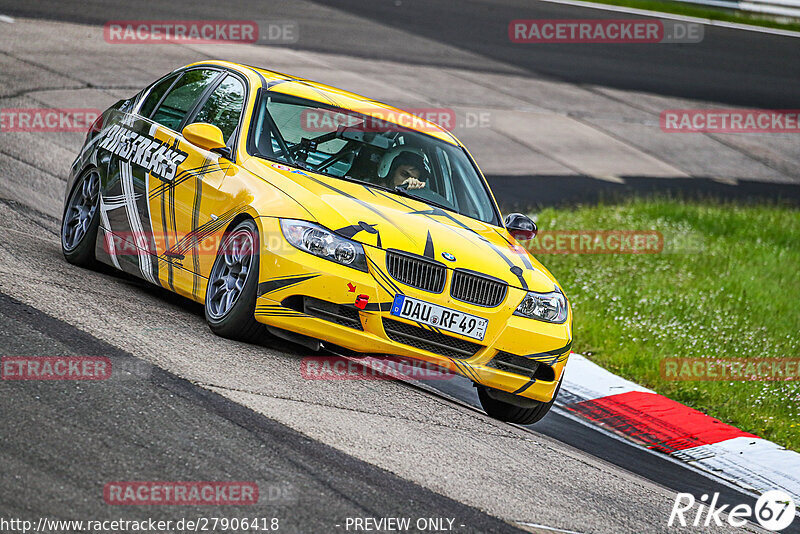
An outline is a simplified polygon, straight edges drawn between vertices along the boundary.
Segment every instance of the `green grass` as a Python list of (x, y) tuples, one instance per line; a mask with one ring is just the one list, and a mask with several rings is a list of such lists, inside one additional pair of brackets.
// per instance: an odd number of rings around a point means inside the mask
[(649, 10), (707, 19), (796, 31), (800, 31), (800, 21), (791, 18), (739, 11), (731, 9), (719, 8), (690, 4), (678, 1), (656, 0), (586, 0), (591, 2)]
[(571, 301), (574, 312), (574, 350), (615, 373), (726, 422), (800, 452), (800, 381), (747, 382), (669, 381), (660, 377), (659, 360), (668, 357), (788, 358), (800, 356), (800, 211), (791, 207), (635, 199), (620, 204), (544, 210), (536, 214), (540, 230), (657, 230), (664, 235), (664, 250), (658, 254), (540, 254), (536, 257), (557, 277)]

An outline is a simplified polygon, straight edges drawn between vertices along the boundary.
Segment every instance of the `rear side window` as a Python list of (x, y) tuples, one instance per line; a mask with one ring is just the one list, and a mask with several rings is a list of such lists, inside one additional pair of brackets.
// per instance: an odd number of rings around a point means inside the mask
[(180, 74), (174, 74), (163, 79), (152, 87), (144, 101), (140, 109), (139, 114), (144, 117), (150, 117), (156, 106), (178, 76)]
[(203, 92), (215, 79), (219, 74), (218, 70), (196, 69), (184, 72), (177, 82), (170, 90), (152, 117), (153, 120), (173, 130), (178, 131), (181, 123), (187, 114), (193, 107)]
[(203, 122), (218, 126), (222, 132), (226, 144), (238, 125), (243, 107), (245, 91), (243, 83), (236, 76), (228, 75), (210, 95), (192, 122)]

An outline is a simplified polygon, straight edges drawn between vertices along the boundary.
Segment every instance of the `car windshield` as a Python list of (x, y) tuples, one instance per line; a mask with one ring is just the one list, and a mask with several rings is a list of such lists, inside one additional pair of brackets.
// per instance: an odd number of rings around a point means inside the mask
[[(341, 179), (366, 183), (402, 196), (410, 196), (430, 204), (491, 224), (498, 224), (496, 210), (483, 180), (462, 148), (421, 132), (350, 111), (284, 95), (265, 93), (257, 107), (252, 125), (251, 145), (254, 155)], [(431, 127), (420, 120), (417, 129)]]

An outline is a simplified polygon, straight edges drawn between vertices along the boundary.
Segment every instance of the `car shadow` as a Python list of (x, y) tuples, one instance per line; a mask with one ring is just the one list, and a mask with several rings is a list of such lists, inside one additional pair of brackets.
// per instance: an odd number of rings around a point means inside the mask
[[(205, 321), (204, 305), (162, 287), (156, 286), (133, 275), (104, 264), (100, 264), (94, 269), (105, 275), (111, 276), (123, 284), (134, 287), (151, 297), (158, 299), (164, 303), (191, 314)], [(264, 327), (263, 334), (259, 340), (248, 344), (282, 352), (291, 356), (304, 357), (308, 355), (309, 349), (301, 345), (283, 339), (271, 334)]]

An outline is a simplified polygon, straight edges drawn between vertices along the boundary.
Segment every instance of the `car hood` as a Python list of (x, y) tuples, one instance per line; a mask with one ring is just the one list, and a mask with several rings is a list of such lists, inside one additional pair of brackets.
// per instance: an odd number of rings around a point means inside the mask
[(303, 219), (312, 219), (338, 234), (371, 247), (398, 250), (430, 258), (452, 268), (466, 269), (504, 280), (511, 286), (541, 292), (552, 291), (556, 282), (550, 273), (509, 235), (505, 229), (418, 201), (376, 188), (260, 160), (250, 160), (248, 168), (291, 197), (307, 211)]

